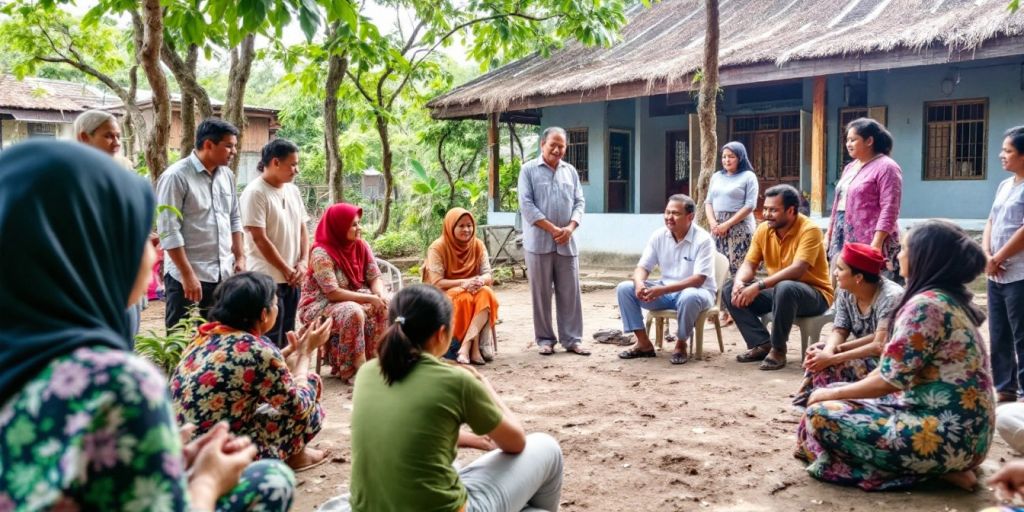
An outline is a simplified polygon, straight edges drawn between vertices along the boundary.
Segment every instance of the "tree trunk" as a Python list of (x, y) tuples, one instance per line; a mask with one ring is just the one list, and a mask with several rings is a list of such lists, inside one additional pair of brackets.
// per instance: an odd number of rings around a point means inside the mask
[(390, 217), (390, 207), (392, 202), (393, 190), (392, 164), (393, 154), (390, 144), (389, 132), (387, 120), (383, 116), (378, 114), (376, 116), (376, 124), (382, 147), (382, 169), (385, 182), (385, 196), (383, 200), (381, 216), (379, 224), (374, 237), (384, 234), (388, 229)]
[(244, 38), (237, 48), (233, 48), (230, 53), (230, 70), (228, 78), (229, 86), (221, 114), (223, 119), (235, 125), (240, 131), (238, 142), (239, 151), (231, 162), (230, 166), (237, 178), (238, 165), (246, 123), (246, 118), (244, 110), (244, 100), (246, 87), (250, 76), (252, 64), (255, 57), (254, 41), (256, 35), (250, 34)]
[[(347, 54), (332, 54), (328, 61), (328, 69), (325, 87), (324, 112), (324, 137), (327, 173), (327, 182), (329, 186), (329, 200), (331, 204), (342, 202), (344, 198), (343, 193), (344, 184), (343, 179), (343, 162), (338, 145), (339, 124), (338, 119), (338, 93), (348, 67), (348, 61)], [(334, 23), (328, 33), (328, 40), (331, 40), (339, 27), (339, 23)]]
[(185, 59), (180, 57), (171, 41), (165, 39), (161, 54), (162, 61), (171, 71), (181, 89), (182, 96), (189, 95), (194, 99), (195, 106), (199, 111), (201, 117), (205, 119), (213, 116), (214, 114), (210, 98), (205, 88), (198, 83), (197, 74), (198, 45), (190, 45)]
[(451, 124), (449, 124), (439, 140), (437, 146), (437, 157), (440, 168), (449, 186), (448, 201), (446, 211), (451, 210), (454, 206), (456, 190), (455, 180), (444, 156), (443, 148), (445, 143), (451, 132)]
[(150, 130), (145, 150), (146, 162), (154, 182), (167, 167), (167, 150), (171, 122), (170, 97), (167, 79), (160, 66), (160, 56), (163, 39), (163, 14), (160, 0), (143, 0), (141, 18), (143, 26), (142, 44), (138, 53), (140, 62), (152, 91), (152, 101), (154, 109), (154, 121)]
[[(195, 94), (191, 88), (182, 87), (180, 98), (181, 132), (179, 158), (183, 159), (190, 155), (195, 145), (195, 130), (196, 126), (195, 117), (195, 105), (202, 102)], [(186, 60), (186, 66), (194, 77), (197, 68), (198, 52), (198, 45), (190, 45)], [(165, 44), (164, 51), (168, 51), (168, 45)], [(206, 100), (208, 104), (208, 98)]]
[(716, 108), (719, 78), (718, 62), (719, 40), (719, 0), (705, 0), (706, 12), (706, 33), (704, 43), (704, 55), (698, 112), (701, 146), (701, 167), (693, 198), (697, 206), (696, 219), (698, 223), (706, 228), (708, 225), (705, 210), (702, 206), (707, 194), (707, 189), (712, 175), (716, 168), (718, 145), (716, 130)]

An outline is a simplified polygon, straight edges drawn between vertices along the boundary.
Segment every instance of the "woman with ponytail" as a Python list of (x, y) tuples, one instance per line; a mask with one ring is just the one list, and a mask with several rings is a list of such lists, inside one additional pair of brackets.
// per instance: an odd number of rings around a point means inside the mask
[[(350, 501), (353, 512), (387, 510), (520, 512), (526, 505), (554, 512), (559, 508), (562, 473), (562, 455), (556, 440), (545, 434), (525, 435), (520, 422), (499, 397), (489, 381), (469, 366), (455, 366), (437, 359), (449, 349), (453, 308), (445, 294), (433, 286), (418, 285), (405, 288), (391, 300), (388, 317), (389, 326), (381, 338), (379, 358), (364, 365), (356, 377), (353, 401), (351, 496), (337, 501)], [(463, 469), (457, 471), (453, 465), (458, 447), (469, 445), (492, 450)], [(468, 424), (476, 435), (459, 433), (462, 424)], [(330, 503), (320, 510), (337, 509)]]
[(878, 368), (857, 383), (817, 389), (810, 395), (805, 415), (799, 426), (797, 457), (809, 462), (808, 471), (814, 478), (869, 490), (887, 490), (935, 477), (969, 490), (978, 483), (974, 470), (985, 458), (993, 437), (995, 404), (988, 356), (977, 327), (984, 321), (984, 315), (973, 303), (967, 285), (983, 272), (987, 260), (983, 251), (961, 228), (944, 221), (929, 221), (912, 229), (902, 243), (899, 255), (900, 271), (907, 280), (907, 288), (892, 321), (891, 337), (883, 349)]
[(371, 248), (361, 237), (360, 221), (363, 209), (347, 203), (340, 203), (331, 206), (325, 211), (318, 225), (310, 254), (310, 262), (302, 288), (297, 317), (305, 324), (309, 324), (321, 317), (328, 317), (332, 323), (330, 339), (323, 349), (332, 374), (347, 382), (353, 377), (360, 366), (377, 355), (376, 341), (386, 326), (388, 294)]

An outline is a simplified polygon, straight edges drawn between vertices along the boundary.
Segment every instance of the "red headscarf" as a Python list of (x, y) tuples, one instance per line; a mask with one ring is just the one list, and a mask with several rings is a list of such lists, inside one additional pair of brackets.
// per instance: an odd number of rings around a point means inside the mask
[[(373, 258), (371, 250), (367, 243), (361, 239), (350, 241), (346, 237), (357, 216), (361, 217), (362, 209), (354, 205), (343, 203), (339, 203), (331, 206), (325, 211), (317, 227), (312, 248), (321, 248), (328, 253), (337, 268), (341, 270), (348, 281), (351, 288), (356, 289), (362, 287), (365, 281), (365, 270), (368, 263)], [(311, 266), (308, 272), (312, 272)]]

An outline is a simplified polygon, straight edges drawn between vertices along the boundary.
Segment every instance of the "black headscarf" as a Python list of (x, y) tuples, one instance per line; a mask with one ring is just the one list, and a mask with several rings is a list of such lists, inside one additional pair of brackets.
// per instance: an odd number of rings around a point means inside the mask
[(0, 152), (0, 405), (7, 401), (52, 360), (82, 346), (105, 346), (128, 351), (130, 334), (125, 308), (141, 262), (142, 250), (152, 225), (155, 203), (151, 187), (144, 179), (126, 172), (110, 156), (81, 144), (53, 141), (28, 141)]

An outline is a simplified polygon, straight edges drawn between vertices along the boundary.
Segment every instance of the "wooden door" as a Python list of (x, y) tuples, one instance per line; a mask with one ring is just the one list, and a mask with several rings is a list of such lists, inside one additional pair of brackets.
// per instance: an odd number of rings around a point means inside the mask
[(690, 195), (690, 170), (691, 160), (689, 135), (688, 130), (675, 130), (666, 133), (665, 180), (665, 195), (666, 199), (671, 195), (680, 193)]
[(759, 191), (757, 205), (755, 209), (755, 216), (757, 221), (761, 221), (761, 211), (764, 201), (764, 192), (769, 188), (781, 183), (779, 155), (779, 134), (775, 132), (759, 132), (754, 134), (752, 148), (748, 150), (750, 154), (751, 162), (758, 176), (759, 184)]

